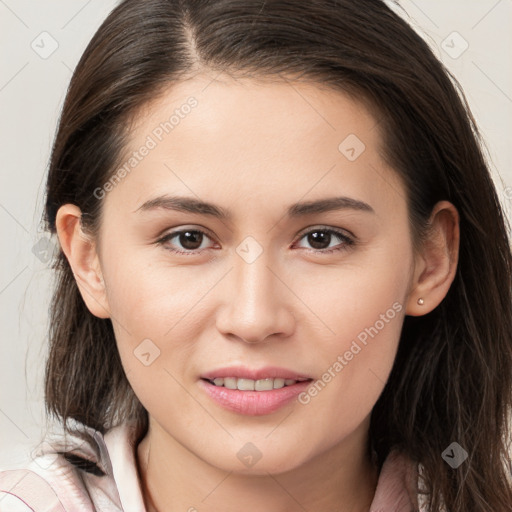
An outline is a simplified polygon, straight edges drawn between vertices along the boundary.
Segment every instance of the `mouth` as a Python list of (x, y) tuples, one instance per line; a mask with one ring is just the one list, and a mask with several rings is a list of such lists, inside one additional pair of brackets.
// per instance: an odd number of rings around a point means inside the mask
[(199, 383), (204, 392), (219, 406), (232, 412), (250, 416), (257, 416), (270, 414), (291, 403), (309, 386), (313, 378), (288, 369), (275, 367), (267, 367), (259, 369), (252, 369), (242, 366), (221, 368), (200, 375)]
[(213, 385), (226, 388), (233, 390), (248, 391), (268, 391), (294, 385), (298, 382), (310, 381), (311, 379), (302, 378), (298, 379), (272, 378), (267, 378), (255, 380), (247, 378), (227, 377), (215, 377), (217, 378), (210, 379), (202, 378), (202, 380), (206, 381)]

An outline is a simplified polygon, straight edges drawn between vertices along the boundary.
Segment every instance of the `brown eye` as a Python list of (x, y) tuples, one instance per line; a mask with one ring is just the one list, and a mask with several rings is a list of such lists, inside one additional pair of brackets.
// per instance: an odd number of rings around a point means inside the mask
[(199, 230), (187, 229), (173, 232), (166, 235), (159, 240), (157, 242), (170, 251), (182, 254), (197, 254), (206, 247), (202, 243), (209, 237), (203, 231)]
[[(332, 236), (331, 234), (324, 231), (314, 231), (316, 232), (311, 232), (307, 235), (307, 239), (314, 249), (324, 249), (329, 247)], [(327, 246), (325, 248), (324, 246), (327, 242)]]
[[(336, 251), (347, 249), (355, 243), (352, 239), (340, 231), (329, 228), (316, 228), (302, 235), (301, 239), (306, 239), (314, 252), (325, 253), (330, 253)], [(335, 239), (341, 240), (341, 242), (333, 246), (332, 247), (331, 242)]]
[(201, 242), (203, 238), (203, 234), (197, 231), (184, 231), (177, 235), (180, 243), (185, 249), (190, 250), (196, 250), (201, 246)]

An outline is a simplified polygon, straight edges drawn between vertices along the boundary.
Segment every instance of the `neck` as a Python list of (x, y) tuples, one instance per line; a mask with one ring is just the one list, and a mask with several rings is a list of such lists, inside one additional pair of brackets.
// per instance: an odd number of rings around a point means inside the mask
[(174, 439), (151, 420), (148, 432), (137, 448), (137, 461), (147, 512), (167, 512), (207, 510), (211, 512), (236, 512), (242, 510), (263, 509), (269, 512), (289, 512), (299, 510), (314, 512), (333, 510), (340, 512), (368, 512), (375, 493), (379, 471), (371, 464), (367, 451), (367, 421), (358, 431), (335, 446), (327, 449), (292, 470), (261, 475), (250, 475), (220, 469), (206, 462)]

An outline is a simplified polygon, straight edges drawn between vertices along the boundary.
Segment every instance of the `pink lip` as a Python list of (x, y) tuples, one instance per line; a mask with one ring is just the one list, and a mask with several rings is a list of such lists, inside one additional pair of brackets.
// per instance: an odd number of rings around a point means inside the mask
[[(254, 416), (272, 413), (290, 402), (309, 386), (312, 380), (309, 376), (284, 368), (272, 366), (256, 369), (252, 369), (242, 366), (234, 366), (219, 368), (202, 374), (199, 383), (208, 395), (218, 404), (224, 408), (242, 414)], [(305, 381), (278, 389), (263, 391), (249, 391), (233, 390), (215, 385), (208, 381), (217, 378), (224, 378), (231, 377), (255, 380), (270, 378), (279, 378)]]
[(204, 390), (217, 404), (226, 409), (237, 413), (252, 416), (258, 416), (272, 413), (292, 401), (311, 384), (311, 380), (296, 383), (292, 385), (277, 389), (266, 391), (248, 391), (234, 390), (223, 387), (217, 386), (204, 379), (200, 379), (199, 384)]
[(232, 367), (224, 367), (201, 374), (200, 378), (212, 380), (216, 378), (232, 377), (256, 380), (268, 378), (280, 378), (298, 380), (309, 380), (311, 377), (294, 371), (279, 367), (269, 366), (259, 369), (252, 369), (241, 366), (234, 366)]

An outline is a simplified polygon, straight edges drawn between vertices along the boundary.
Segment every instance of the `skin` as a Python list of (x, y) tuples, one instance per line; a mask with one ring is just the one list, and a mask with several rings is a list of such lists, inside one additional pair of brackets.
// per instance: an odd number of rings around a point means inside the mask
[[(175, 85), (138, 115), (125, 156), (141, 147), (150, 133), (191, 95), (199, 104), (102, 200), (103, 214), (97, 239), (81, 231), (79, 207), (64, 204), (57, 214), (58, 236), (89, 310), (98, 317), (112, 319), (120, 356), (130, 383), (150, 416), (150, 429), (137, 448), (138, 465), (148, 510), (229, 512), (248, 510), (369, 511), (379, 476), (366, 451), (370, 414), (392, 369), (404, 316), (427, 314), (443, 300), (454, 278), (458, 258), (459, 220), (455, 207), (444, 200), (432, 210), (432, 234), (420, 251), (414, 253), (406, 206), (406, 192), (397, 174), (381, 160), (382, 143), (376, 120), (363, 105), (343, 94), (311, 84), (246, 80), (201, 75)], [(198, 383), (201, 373), (220, 367), (240, 364), (255, 368), (276, 364), (319, 379), (365, 328), (372, 326), (397, 302), (402, 308), (306, 406), (295, 401), (273, 413), (260, 416), (246, 416), (222, 409), (202, 391)], [(182, 195), (211, 202), (233, 213), (231, 220), (161, 208), (148, 211), (136, 211), (145, 201), (164, 194)], [(311, 201), (342, 195), (368, 203), (375, 213), (348, 209), (287, 218), (287, 206), (298, 201)], [(186, 239), (175, 237), (164, 245), (155, 243), (159, 236), (184, 228), (205, 230), (207, 234), (192, 249), (193, 255), (178, 255), (168, 249), (187, 250)], [(357, 159), (351, 162), (337, 148), (349, 134), (356, 134), (366, 147)], [(320, 245), (305, 234), (316, 229), (336, 228), (357, 241), (352, 247), (333, 234)], [(133, 353), (143, 339), (151, 339), (161, 354), (147, 367)], [(248, 235), (255, 239), (263, 251), (251, 264), (235, 251)], [(249, 468), (236, 455), (247, 442), (255, 444), (262, 458)], [(344, 250), (324, 253), (335, 246)]]

